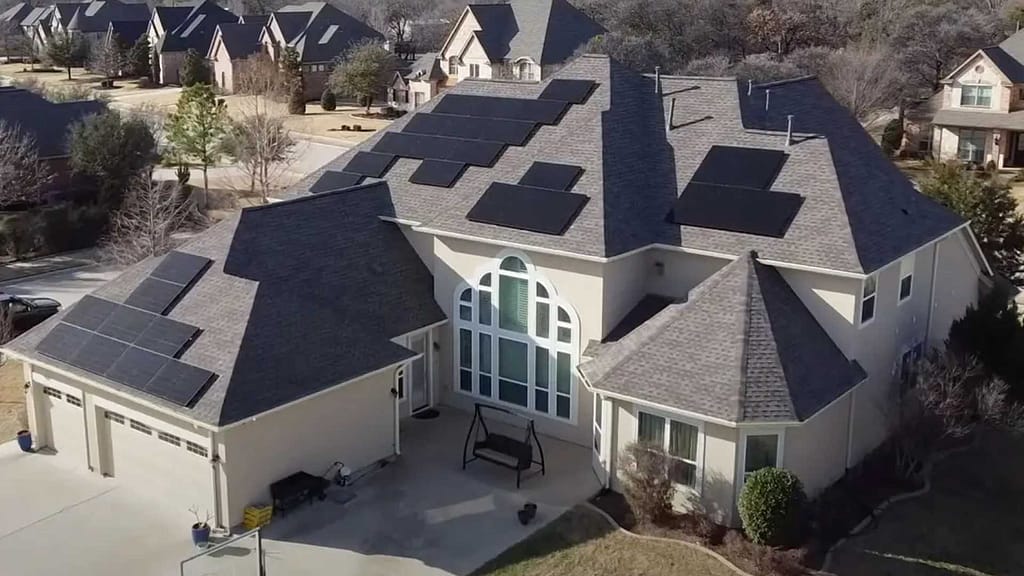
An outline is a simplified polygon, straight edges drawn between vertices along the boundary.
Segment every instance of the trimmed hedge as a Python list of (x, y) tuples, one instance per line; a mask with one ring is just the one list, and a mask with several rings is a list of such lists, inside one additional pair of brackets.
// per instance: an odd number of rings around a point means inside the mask
[(336, 97), (334, 93), (329, 88), (324, 90), (320, 101), (322, 109), (326, 111), (334, 111), (336, 108)]
[(753, 473), (747, 478), (741, 491), (738, 505), (743, 526), (748, 538), (758, 544), (776, 546), (791, 546), (799, 543), (804, 512), (807, 500), (801, 481), (790, 471), (778, 468), (764, 468)]

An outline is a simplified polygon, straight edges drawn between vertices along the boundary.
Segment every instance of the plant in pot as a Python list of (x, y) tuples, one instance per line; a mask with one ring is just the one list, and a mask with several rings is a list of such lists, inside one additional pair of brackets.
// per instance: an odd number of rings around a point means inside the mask
[(193, 543), (198, 547), (205, 548), (209, 543), (211, 529), (209, 523), (211, 516), (207, 510), (205, 516), (201, 518), (197, 507), (193, 507), (188, 510), (194, 515), (196, 521), (191, 528)]
[(17, 432), (17, 441), (20, 448), (23, 452), (33, 452), (32, 445), (32, 436), (30, 430), (21, 430)]
[(521, 524), (526, 525), (534, 519), (537, 509), (537, 504), (530, 502), (524, 504), (523, 508), (517, 511), (518, 518)]

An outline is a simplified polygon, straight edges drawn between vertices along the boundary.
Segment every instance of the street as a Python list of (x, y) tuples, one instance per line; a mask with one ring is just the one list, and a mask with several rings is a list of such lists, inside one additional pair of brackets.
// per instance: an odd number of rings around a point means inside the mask
[(102, 264), (96, 264), (83, 267), (53, 272), (25, 278), (0, 285), (0, 291), (14, 295), (52, 298), (58, 301), (66, 308), (119, 274), (123, 268), (117, 266)]

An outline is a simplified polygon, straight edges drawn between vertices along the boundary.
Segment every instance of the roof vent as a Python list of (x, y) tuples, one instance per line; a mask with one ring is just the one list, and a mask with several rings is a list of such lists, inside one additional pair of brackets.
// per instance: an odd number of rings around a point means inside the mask
[(754, 84), (752, 79), (748, 79), (748, 86), (747, 95), (751, 97), (753, 89), (753, 84)]
[(787, 115), (787, 124), (786, 147), (789, 148), (792, 143), (793, 123), (794, 115), (790, 114), (791, 115)]
[(660, 70), (660, 66), (655, 66), (655, 93), (659, 95), (662, 94), (661, 83)]
[(770, 99), (771, 90), (766, 88), (765, 93), (765, 109), (766, 113), (769, 109)]

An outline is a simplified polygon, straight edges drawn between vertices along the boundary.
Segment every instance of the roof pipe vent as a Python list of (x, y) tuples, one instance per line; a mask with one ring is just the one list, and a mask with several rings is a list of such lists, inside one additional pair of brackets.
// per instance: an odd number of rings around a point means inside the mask
[(660, 66), (655, 66), (655, 93), (659, 95), (663, 94), (662, 93), (661, 82), (660, 70)]
[(789, 148), (792, 143), (793, 123), (794, 115), (790, 114), (791, 115), (787, 115), (787, 124), (786, 147)]
[(765, 93), (765, 109), (766, 113), (769, 109), (770, 99), (771, 90), (766, 88)]
[(672, 129), (676, 104), (676, 98), (672, 97), (670, 101), (670, 105), (668, 118), (666, 124), (666, 134), (668, 134)]
[(754, 84), (752, 79), (748, 79), (748, 86), (747, 95), (751, 97), (753, 89), (753, 84)]

